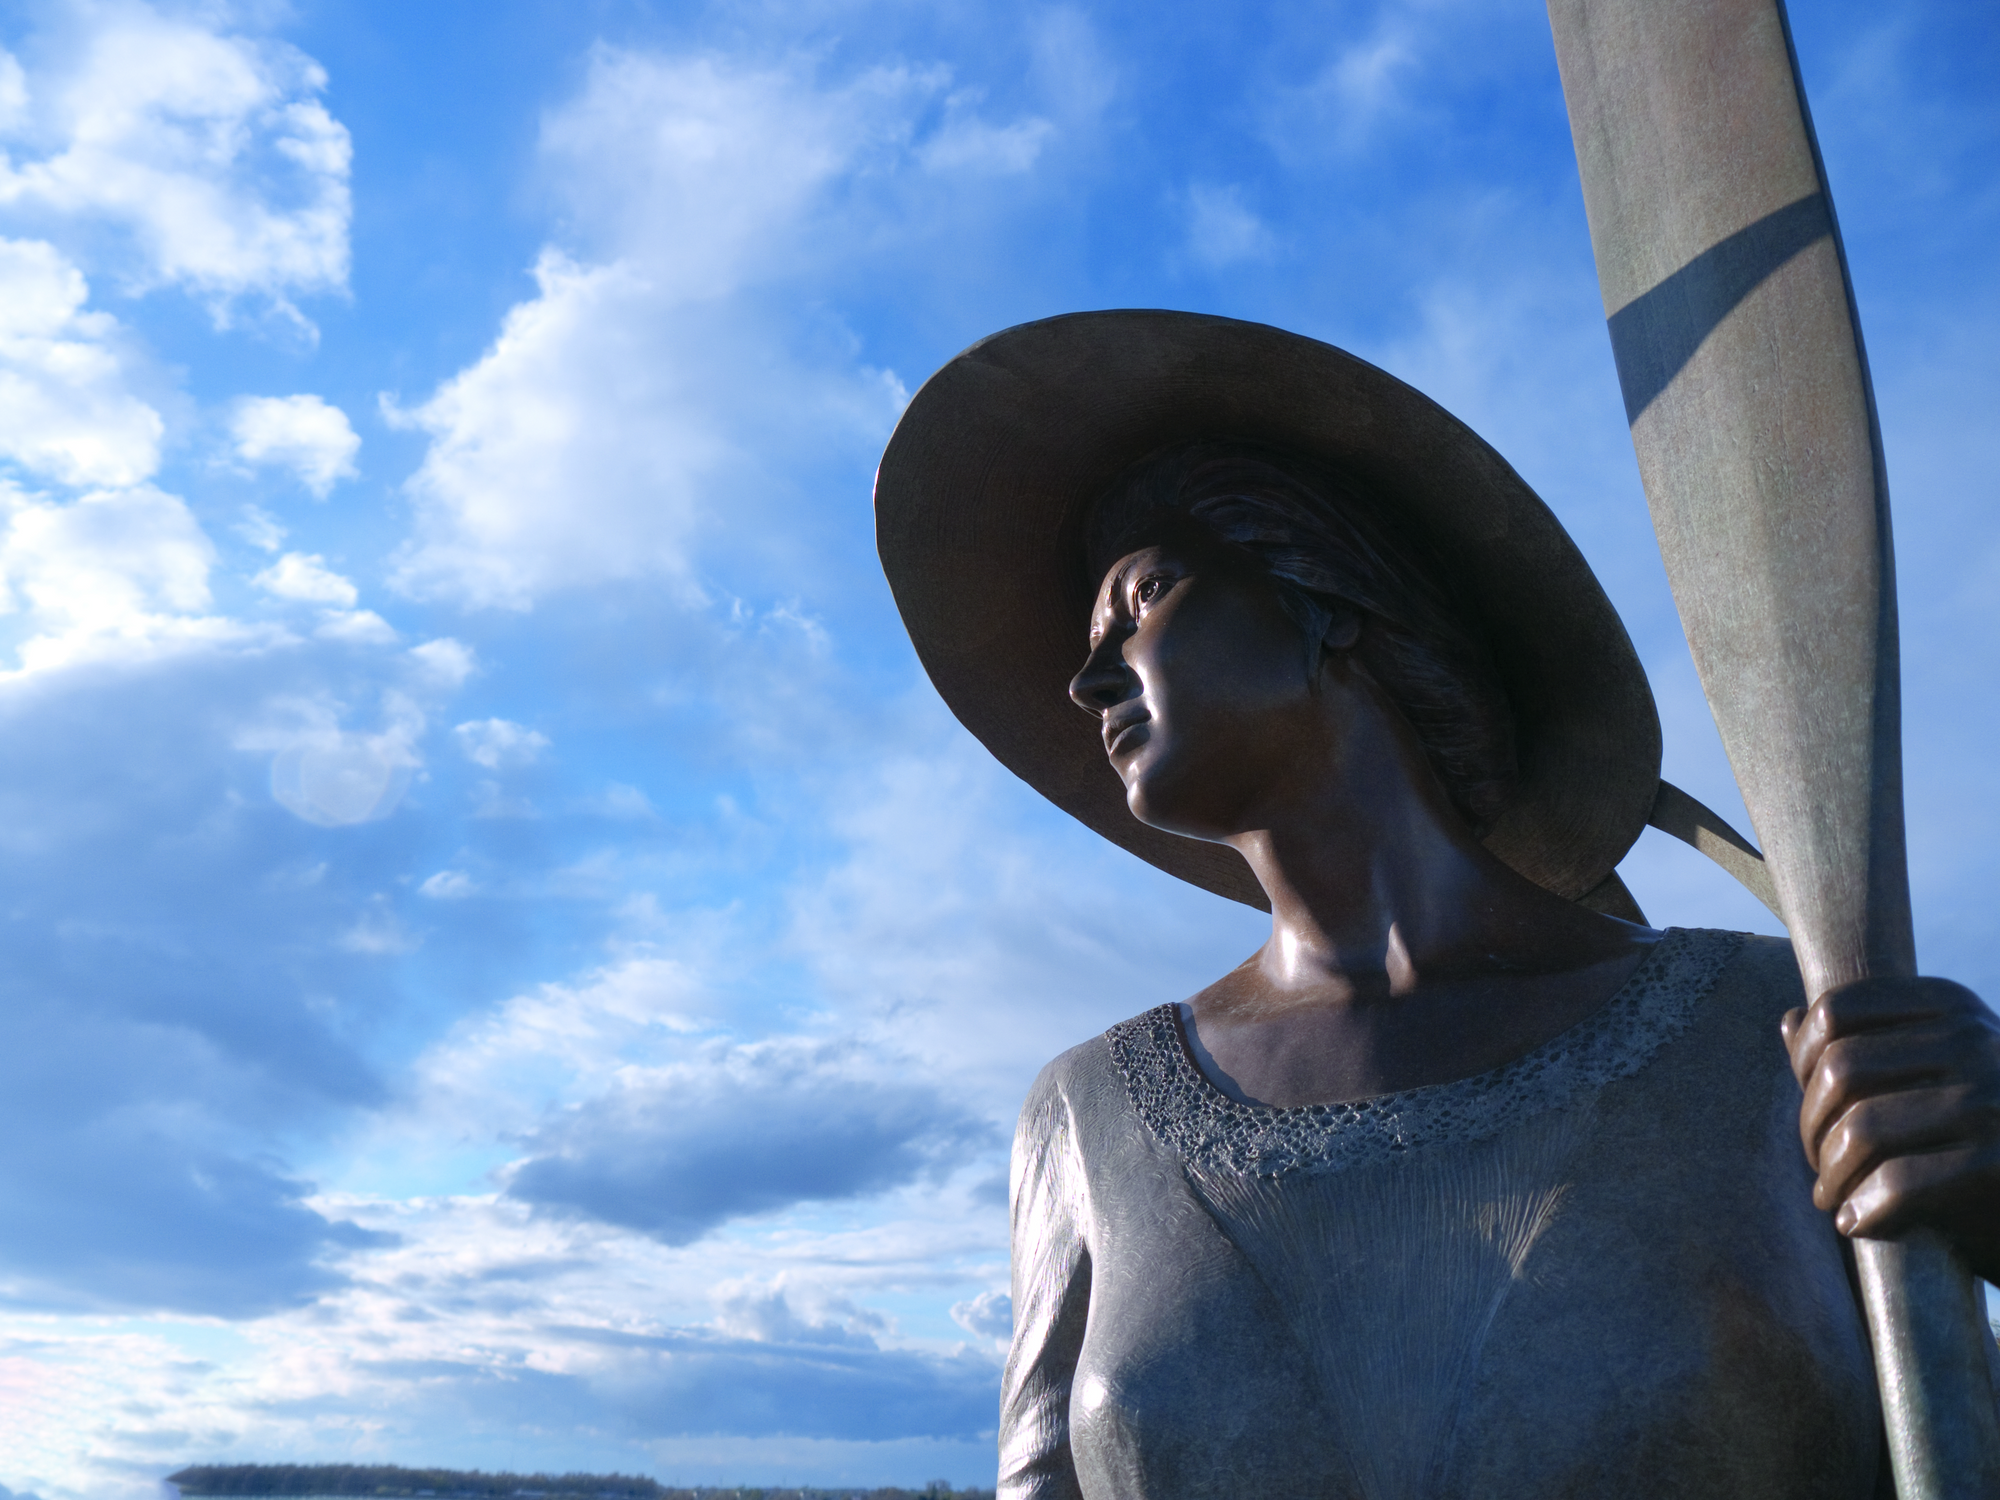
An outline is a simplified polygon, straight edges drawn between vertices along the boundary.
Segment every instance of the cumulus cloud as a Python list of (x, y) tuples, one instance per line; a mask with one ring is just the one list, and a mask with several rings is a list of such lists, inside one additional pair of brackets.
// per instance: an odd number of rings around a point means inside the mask
[[(387, 412), (392, 422), (429, 432), (432, 442), (407, 488), (417, 506), (415, 537), (398, 554), (392, 579), (414, 597), (450, 599), (472, 607), (524, 609), (549, 591), (588, 583), (653, 577), (690, 602), (702, 597), (690, 549), (723, 510), (772, 487), (747, 439), (757, 420), (785, 433), (776, 443), (818, 433), (831, 442), (887, 430), (902, 397), (899, 385), (877, 372), (799, 368), (745, 342), (746, 328), (710, 309), (677, 307), (641, 269), (625, 263), (589, 267), (552, 250), (535, 267), (540, 296), (511, 310), (494, 348), (417, 409)], [(744, 415), (761, 400), (761, 417)]]
[(811, 1307), (797, 1307), (782, 1280), (775, 1284), (726, 1283), (714, 1290), (718, 1312), (713, 1325), (723, 1333), (760, 1342), (873, 1347), (888, 1324), (883, 1315), (860, 1307), (846, 1296), (820, 1296)]
[(82, 273), (61, 251), (45, 241), (0, 239), (0, 461), (59, 488), (54, 495), (0, 479), (0, 613), (20, 616), (18, 667), (33, 671), (117, 658), (141, 658), (191, 646), (258, 639), (261, 633), (209, 614), (213, 545), (183, 500), (147, 482), (159, 466), (166, 427), (159, 413), (131, 388), (145, 362), (113, 317), (88, 309), (89, 287)]
[(990, 1128), (926, 1083), (870, 1077), (853, 1048), (788, 1040), (706, 1049), (697, 1062), (679, 1067), (623, 1070), (617, 1089), (555, 1117), (529, 1139), (529, 1154), (508, 1172), (508, 1195), (545, 1210), (582, 1215), (643, 1231), (669, 1244), (687, 1243), (735, 1217), (771, 1212), (805, 1201), (836, 1200), (873, 1194), (957, 1164), (971, 1149), (990, 1143)]
[(350, 137), (319, 100), (328, 80), (320, 67), (295, 49), (272, 40), (229, 33), (141, 2), (73, 12), (42, 40), (46, 66), (25, 77), (16, 66), (0, 118), (0, 136), (10, 148), (0, 163), (0, 204), (22, 218), (100, 226), (124, 241), (118, 269), (133, 290), (176, 284), (204, 297), (222, 322), (237, 298), (254, 294), (284, 317), (305, 327), (289, 300), (296, 294), (341, 290), (348, 272)]
[[(623, 266), (587, 268), (552, 250), (535, 267), (539, 297), (510, 311), (494, 349), (412, 412), (387, 412), (393, 423), (425, 429), (433, 441), (408, 487), (419, 506), (418, 542), (404, 549), (394, 577), (407, 592), (447, 596), (475, 605), (525, 608), (539, 593), (563, 584), (657, 572), (687, 580), (683, 546), (699, 520), (702, 481), (718, 470), (727, 452), (724, 436), (672, 388), (679, 372), (669, 366), (651, 368), (653, 314), (644, 279)], [(661, 427), (642, 439), (650, 420)]]
[(289, 468), (312, 494), (323, 500), (339, 480), (356, 476), (353, 460), (361, 444), (345, 413), (313, 394), (284, 397), (248, 397), (237, 402), (229, 424), (236, 456), (249, 465)]
[(534, 268), (538, 294), (510, 311), (491, 350), (414, 407), (385, 403), (388, 420), (429, 434), (427, 454), (408, 484), (418, 521), (393, 575), (404, 591), (479, 607), (526, 608), (551, 591), (615, 579), (653, 578), (688, 600), (704, 596), (694, 549), (720, 523), (740, 531), (790, 454), (871, 449), (887, 432), (906, 395), (895, 375), (864, 364), (842, 330), (802, 329), (798, 298), (780, 306), (771, 291), (870, 248), (887, 226), (855, 221), (846, 195), (853, 186), (913, 167), (934, 177), (1022, 173), (1034, 167), (1059, 128), (1040, 116), (994, 124), (960, 101), (927, 136), (917, 124), (949, 82), (945, 71), (880, 66), (843, 81), (822, 81), (805, 63), (758, 64), (709, 56), (653, 56), (600, 48), (581, 95), (546, 120), (541, 147), (553, 190), (568, 210), (575, 243), (545, 248)]
[(1010, 1340), (1013, 1332), (1013, 1308), (1010, 1294), (997, 1290), (987, 1290), (968, 1300), (954, 1304), (949, 1311), (954, 1322), (979, 1337), (1001, 1340)]
[(439, 637), (411, 648), (406, 656), (427, 681), (437, 686), (450, 689), (460, 686), (477, 668), (477, 656), (474, 649), (451, 637)]
[[(33, 70), (0, 51), (0, 212), (33, 237), (0, 239), (0, 461), (16, 474), (0, 499), (0, 610), (19, 616), (17, 663), (29, 672), (94, 662), (151, 659), (196, 646), (268, 644), (279, 636), (213, 614), (208, 581), (215, 550), (183, 500), (152, 485), (169, 434), (157, 390), (167, 380), (121, 322), (91, 305), (92, 281), (110, 280), (128, 293), (175, 285), (204, 299), (222, 323), (244, 297), (300, 327), (291, 296), (345, 287), (347, 247), (347, 135), (318, 101), (325, 74), (293, 48), (217, 28), (214, 16), (176, 14), (134, 3), (51, 12), (32, 45)], [(351, 468), (353, 441), (344, 417), (311, 397), (238, 409), (238, 444), (246, 460), (289, 463), (318, 491)], [(351, 606), (333, 580), (282, 562), (261, 580), (280, 595)], [(256, 543), (275, 551), (283, 535), (267, 518), (251, 517)]]
[(333, 609), (325, 612), (313, 632), (315, 638), (357, 645), (393, 645), (398, 639), (397, 632), (387, 621), (373, 611), (358, 609)]
[(53, 246), (43, 241), (0, 239), (0, 455), (32, 474), (73, 486), (129, 486), (149, 478), (158, 466), (165, 425), (157, 411), (128, 390), (126, 348), (117, 322), (107, 314), (86, 310), (89, 292), (83, 273)]
[[(472, 1132), (491, 1139), (524, 1139), (545, 1126), (562, 1103), (601, 1089), (604, 1080), (626, 1066), (654, 1067), (676, 1055), (686, 1038), (711, 1022), (714, 1005), (700, 967), (701, 946), (691, 941), (684, 956), (637, 950), (566, 982), (548, 982), (463, 1018), (410, 1065), (411, 1089), (407, 1107), (385, 1124), (402, 1150), (413, 1137), (453, 1139)], [(434, 896), (460, 895), (462, 889), (447, 871)]]
[(285, 553), (275, 564), (257, 574), (253, 580), (256, 585), (277, 597), (293, 601), (326, 604), (347, 608), (355, 604), (359, 593), (350, 581), (326, 568), (320, 554)]
[(454, 731), (462, 752), (473, 763), (492, 770), (525, 766), (537, 760), (550, 743), (546, 735), (504, 719), (491, 718), (459, 724)]
[(21, 671), (41, 671), (88, 661), (148, 658), (183, 648), (259, 639), (259, 632), (207, 613), (214, 548), (181, 499), (143, 484), (129, 489), (92, 491), (66, 504), (0, 487), (0, 613), (20, 614), (30, 628), (18, 651)]

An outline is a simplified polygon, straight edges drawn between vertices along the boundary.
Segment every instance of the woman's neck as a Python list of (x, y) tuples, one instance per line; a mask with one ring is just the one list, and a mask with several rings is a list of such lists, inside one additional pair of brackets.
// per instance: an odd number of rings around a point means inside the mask
[(1600, 962), (1628, 944), (1630, 932), (1538, 887), (1505, 865), (1479, 843), (1437, 783), (1411, 731), (1392, 711), (1371, 712), (1351, 699), (1328, 707), (1344, 717), (1338, 766), (1302, 766), (1275, 788), (1248, 830), (1228, 839), (1248, 861), (1272, 903), (1272, 938), (1255, 960), (1274, 999), (1290, 993), (1326, 1001), (1396, 998), (1441, 981), (1566, 970)]

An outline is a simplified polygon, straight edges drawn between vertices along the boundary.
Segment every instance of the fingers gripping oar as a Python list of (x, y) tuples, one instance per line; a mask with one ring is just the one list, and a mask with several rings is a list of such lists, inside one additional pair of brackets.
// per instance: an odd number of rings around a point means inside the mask
[[(1641, 475), (1684, 626), (1811, 995), (1857, 977), (1915, 973), (1902, 819), (1896, 617), (1886, 481), (1869, 377), (1830, 201), (1779, 0), (1548, 0), (1599, 275)], [(1976, 1286), (1934, 1235), (1855, 1243), (1899, 1494), (1906, 1500), (2000, 1496), (2000, 1434)]]

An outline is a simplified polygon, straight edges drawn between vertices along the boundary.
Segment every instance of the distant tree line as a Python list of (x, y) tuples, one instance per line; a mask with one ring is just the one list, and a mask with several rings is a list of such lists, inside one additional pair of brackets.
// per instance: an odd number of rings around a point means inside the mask
[(443, 1500), (651, 1500), (995, 1500), (992, 1490), (954, 1490), (947, 1481), (934, 1481), (922, 1488), (828, 1489), (721, 1487), (670, 1488), (644, 1476), (580, 1474), (547, 1475), (403, 1468), (398, 1466), (237, 1464), (189, 1466), (167, 1477), (187, 1500), (200, 1497), (368, 1497), (372, 1500), (414, 1500), (418, 1496)]

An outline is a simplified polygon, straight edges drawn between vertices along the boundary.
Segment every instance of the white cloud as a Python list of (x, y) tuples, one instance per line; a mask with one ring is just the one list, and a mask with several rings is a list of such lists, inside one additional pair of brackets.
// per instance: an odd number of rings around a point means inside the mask
[[(373, 956), (393, 956), (412, 952), (422, 946), (422, 936), (410, 931), (393, 910), (384, 905), (377, 905), (364, 913), (358, 921), (339, 936), (338, 944), (344, 951)], [(340, 820), (347, 822), (362, 821), (359, 817)]]
[(1244, 203), (1242, 189), (1236, 185), (1191, 184), (1187, 192), (1188, 242), (1191, 254), (1201, 264), (1213, 270), (1242, 262), (1269, 259), (1277, 249), (1277, 239), (1267, 225)]
[(462, 871), (446, 870), (434, 873), (418, 886), (419, 894), (427, 898), (439, 900), (449, 900), (462, 899), (475, 893), (478, 887), (471, 877)]
[(678, 1051), (678, 1039), (701, 1029), (714, 1009), (702, 968), (701, 941), (689, 959), (645, 951), (630, 953), (569, 983), (546, 983), (486, 1011), (467, 1015), (411, 1065), (410, 1107), (384, 1123), (387, 1136), (404, 1141), (454, 1139), (471, 1130), (490, 1140), (526, 1134), (553, 1105), (573, 1096), (580, 1083), (599, 1084), (624, 1066), (649, 1066)]
[(827, 795), (822, 816), (850, 849), (847, 860), (795, 891), (793, 944), (842, 1014), (872, 1016), (882, 1046), (953, 1078), (956, 1093), (1004, 1117), (1018, 1106), (1022, 1085), (1053, 1053), (1153, 1004), (1181, 998), (1236, 964), (1268, 936), (1268, 918), (1151, 870), (1041, 802), (930, 701), (877, 741), (897, 746)]
[(1013, 1310), (1011, 1297), (1007, 1292), (989, 1289), (972, 1298), (953, 1305), (950, 1309), (951, 1319), (969, 1332), (981, 1337), (1004, 1341), (1011, 1339), (1013, 1331)]
[(831, 183), (860, 167), (892, 168), (911, 137), (915, 110), (946, 83), (944, 71), (878, 66), (841, 85), (823, 86), (802, 63), (766, 66), (703, 55), (680, 57), (599, 49), (582, 95), (547, 118), (541, 144), (552, 183), (587, 237), (606, 257), (642, 261), (662, 300), (712, 300), (813, 261), (831, 247), (787, 234)]
[(1422, 89), (1408, 87), (1414, 73), (1427, 62), (1422, 43), (1448, 36), (1471, 48), (1481, 45), (1461, 15), (1444, 24), (1437, 10), (1396, 0), (1382, 9), (1372, 34), (1340, 37), (1331, 56), (1304, 85), (1275, 88), (1262, 102), (1264, 140), (1283, 159), (1296, 161), (1329, 152), (1352, 155), (1367, 147), (1385, 126), (1407, 120), (1420, 106)]
[(233, 529), (244, 540), (263, 551), (274, 552), (279, 550), (288, 534), (286, 528), (267, 512), (254, 505), (246, 505), (242, 511), (240, 520)]
[(251, 639), (259, 633), (207, 613), (214, 548), (180, 498), (144, 485), (127, 489), (91, 491), (68, 505), (0, 488), (0, 612), (26, 615), (32, 634), (18, 650), (22, 670), (43, 670), (82, 661), (152, 655), (178, 647)]
[(252, 580), (257, 586), (280, 598), (301, 602), (317, 603), (349, 608), (355, 604), (359, 593), (349, 580), (327, 569), (320, 554), (285, 553), (273, 566), (258, 573)]
[(1033, 12), (1027, 26), (1032, 56), (1031, 74), (1045, 110), (1058, 119), (1065, 132), (1082, 133), (1100, 117), (1121, 88), (1121, 48), (1107, 46), (1088, 14), (1070, 6), (1053, 6)]
[(590, 809), (608, 817), (632, 820), (648, 820), (658, 816), (648, 796), (637, 787), (617, 782), (610, 782), (601, 796), (588, 804)]
[(398, 639), (397, 632), (380, 615), (368, 610), (328, 610), (314, 631), (316, 638), (358, 645), (392, 645)]
[[(548, 119), (542, 151), (578, 236), (593, 252), (546, 248), (535, 267), (538, 296), (511, 309), (491, 350), (411, 410), (384, 403), (390, 420), (428, 432), (431, 446), (408, 486), (418, 522), (392, 576), (405, 592), (480, 607), (525, 608), (550, 591), (616, 579), (655, 578), (688, 599), (701, 597), (692, 548), (718, 515), (738, 530), (773, 484), (768, 471), (787, 452), (871, 448), (888, 432), (904, 396), (893, 376), (861, 367), (849, 351), (803, 357), (792, 350), (796, 298), (782, 313), (758, 300), (762, 289), (823, 270), (883, 231), (847, 222), (836, 186), (907, 163), (919, 107), (943, 87), (943, 73), (879, 68), (846, 83), (823, 87), (803, 66), (761, 67), (708, 58), (660, 58), (600, 50), (580, 98)], [(961, 166), (1028, 159), (1044, 131), (1031, 124), (1016, 134), (940, 141)]]
[(490, 718), (459, 724), (454, 731), (462, 751), (470, 761), (489, 769), (513, 768), (533, 763), (549, 745), (549, 739), (541, 733), (504, 719)]
[(85, 310), (89, 290), (83, 274), (53, 246), (42, 241), (0, 239), (0, 454), (35, 474), (71, 486), (125, 486), (141, 483), (157, 469), (164, 424), (157, 411), (126, 389), (126, 363), (119, 326), (109, 315)]
[(25, 71), (17, 59), (10, 53), (0, 48), (0, 131), (12, 130), (24, 120), (29, 106), (29, 98)]
[(239, 400), (231, 417), (230, 429), (237, 457), (250, 465), (288, 467), (317, 498), (325, 498), (339, 479), (355, 477), (354, 457), (361, 444), (345, 413), (314, 394), (285, 397), (252, 397)]
[(689, 375), (655, 339), (659, 321), (648, 282), (627, 266), (587, 268), (550, 251), (535, 268), (541, 296), (510, 311), (495, 348), (401, 420), (430, 432), (432, 444), (408, 487), (419, 508), (417, 540), (402, 553), (394, 578), (410, 594), (454, 598), (473, 606), (524, 608), (539, 594), (561, 585), (658, 573), (689, 586), (684, 547), (700, 518), (703, 487), (729, 454), (726, 433), (701, 412), (698, 394), (682, 387)]
[(430, 684), (447, 688), (457, 688), (477, 668), (476, 655), (473, 649), (450, 637), (440, 637), (411, 648), (406, 655), (421, 677)]
[(996, 126), (959, 107), (952, 108), (944, 125), (918, 149), (918, 159), (933, 172), (965, 172), (980, 175), (1005, 175), (1022, 173), (1031, 169), (1056, 132), (1054, 123), (1036, 116), (1003, 126)]
[(1356, 122), (1365, 123), (1395, 103), (1397, 76), (1417, 61), (1412, 47), (1398, 29), (1385, 29), (1369, 39), (1342, 50), (1322, 77), (1321, 84), (1339, 99)]
[[(305, 1307), (226, 1327), (193, 1318), (65, 1319), (56, 1337), (47, 1318), (0, 1310), (0, 1429), (8, 1433), (9, 1481), (59, 1500), (155, 1500), (160, 1470), (204, 1453), (311, 1463), (352, 1451), (410, 1462), (445, 1429), (523, 1456), (513, 1464), (668, 1472), (722, 1486), (749, 1474), (836, 1472), (861, 1487), (880, 1477), (919, 1490), (927, 1473), (976, 1474), (989, 1453), (998, 1364), (947, 1337), (912, 1339), (874, 1301), (909, 1307), (914, 1286), (945, 1302), (986, 1278), (938, 1287), (938, 1262), (964, 1254), (967, 1237), (929, 1219), (894, 1218), (879, 1231), (714, 1241), (688, 1249), (547, 1217), (492, 1195), (417, 1198), (400, 1204), (348, 1193), (314, 1197), (315, 1210), (383, 1232), (393, 1243), (343, 1260), (352, 1282)], [(956, 1441), (911, 1441), (934, 1430)], [(936, 1218), (964, 1209), (951, 1197)]]
[(713, 1325), (720, 1331), (758, 1342), (873, 1347), (877, 1336), (889, 1330), (888, 1320), (878, 1313), (857, 1306), (849, 1297), (824, 1295), (801, 1299), (785, 1275), (764, 1283), (742, 1278), (717, 1285), (711, 1293), (718, 1310)]
[(295, 49), (275, 41), (228, 34), (141, 3), (82, 8), (64, 17), (41, 50), (50, 63), (6, 93), (15, 107), (0, 112), (12, 150), (0, 163), (0, 203), (22, 215), (110, 224), (131, 241), (122, 276), (135, 291), (163, 284), (180, 285), (207, 299), (219, 321), (226, 321), (233, 299), (255, 293), (283, 316), (303, 324), (288, 300), (293, 294), (344, 289), (348, 268), (350, 137), (318, 99), (327, 82), (323, 69)]

